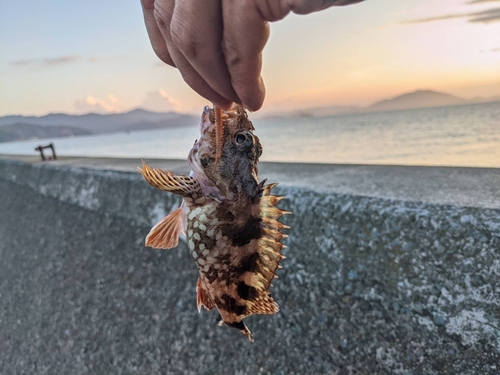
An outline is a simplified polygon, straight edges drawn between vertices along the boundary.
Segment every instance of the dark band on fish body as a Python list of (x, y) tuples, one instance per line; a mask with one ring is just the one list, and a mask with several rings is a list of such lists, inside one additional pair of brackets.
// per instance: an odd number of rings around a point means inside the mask
[(233, 222), (235, 219), (235, 215), (231, 212), (229, 210), (223, 209), (222, 210), (218, 210), (216, 214), (217, 219), (222, 222)]
[(241, 261), (238, 267), (237, 266), (237, 270), (241, 275), (247, 272), (257, 273), (261, 271), (260, 270), (258, 263), (259, 257), (259, 253), (255, 252), (241, 259)]
[(258, 297), (258, 293), (257, 289), (253, 287), (248, 285), (244, 282), (240, 281), (237, 286), (237, 292), (240, 298), (247, 300), (253, 301), (254, 300)]
[(244, 315), (246, 311), (246, 306), (238, 305), (236, 299), (226, 294), (221, 295), (222, 301), (220, 301), (222, 306), (227, 312), (232, 313), (233, 313), (238, 316), (240, 315)]
[(254, 273), (260, 273), (260, 268), (258, 263), (259, 259), (259, 253), (253, 253), (241, 259), (240, 263), (237, 265), (230, 265), (225, 276), (226, 276), (226, 281), (228, 285), (236, 280), (239, 280), (245, 273), (249, 272)]
[(241, 247), (249, 244), (252, 240), (261, 238), (263, 234), (262, 227), (262, 219), (259, 217), (250, 217), (248, 221), (241, 227), (231, 224), (226, 224), (220, 227), (223, 235), (224, 236), (230, 238), (232, 242), (232, 246)]

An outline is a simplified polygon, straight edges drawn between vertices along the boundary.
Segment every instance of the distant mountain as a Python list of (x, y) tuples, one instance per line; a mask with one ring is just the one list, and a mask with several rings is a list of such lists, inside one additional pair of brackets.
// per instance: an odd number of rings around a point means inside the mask
[(0, 127), (0, 142), (4, 142), (34, 139), (40, 139), (52, 137), (69, 137), (81, 135), (88, 135), (92, 132), (73, 127), (63, 126), (42, 126), (23, 123), (15, 123), (17, 124), (7, 125)]
[(177, 126), (184, 126), (188, 124), (196, 124), (199, 119), (195, 116), (182, 114), (173, 112), (163, 113), (152, 112), (141, 109), (137, 109), (126, 113), (102, 115), (93, 113), (82, 115), (71, 115), (58, 113), (38, 117), (30, 116), (10, 116), (0, 117), (0, 127), (21, 123), (33, 125), (52, 126), (67, 126), (79, 128), (94, 133), (105, 133), (132, 130), (139, 130)]
[(347, 106), (337, 106), (310, 108), (288, 112), (275, 113), (264, 117), (261, 119), (273, 119), (291, 117), (309, 117), (332, 116), (346, 114), (363, 113), (388, 111), (423, 108), (482, 103), (493, 102), (500, 101), (500, 96), (496, 96), (487, 98), (478, 97), (470, 100), (447, 94), (429, 90), (420, 90), (403, 94), (393, 98), (377, 102), (367, 107)]
[(152, 121), (144, 121), (138, 122), (124, 127), (120, 130), (127, 131), (134, 131), (150, 129), (157, 129), (178, 127), (191, 126), (197, 123), (198, 119), (196, 116), (186, 115), (182, 115), (181, 117), (177, 117), (169, 120), (164, 120), (156, 122)]
[(308, 116), (312, 117), (331, 116), (352, 113), (354, 113), (360, 110), (360, 107), (354, 106), (331, 106), (327, 107), (319, 107), (296, 111), (291, 113), (296, 116), (308, 117)]
[(471, 101), (451, 95), (429, 90), (419, 90), (414, 92), (408, 93), (389, 99), (380, 101), (364, 109), (364, 111), (390, 111), (399, 110), (420, 108), (437, 107), (455, 105), (466, 104)]
[[(0, 142), (37, 138), (106, 133), (125, 131), (134, 131), (150, 129), (157, 129), (195, 125), (199, 123), (199, 117), (173, 112), (161, 113), (138, 109), (126, 113), (112, 114), (98, 114), (72, 115), (57, 113), (38, 117), (32, 116), (10, 116), (0, 117)], [(346, 114), (401, 110), (489, 102), (500, 101), (500, 97), (465, 99), (456, 96), (429, 90), (419, 90), (375, 103), (369, 107), (346, 106), (340, 106), (318, 107), (288, 112), (278, 112), (262, 116), (258, 113), (254, 116), (262, 120), (295, 117), (311, 117), (332, 116)]]
[(278, 112), (272, 113), (262, 117), (261, 119), (266, 119), (266, 120), (283, 118), (292, 117), (315, 117), (332, 116), (344, 114), (348, 114), (355, 113), (361, 110), (361, 108), (356, 106), (330, 106), (326, 107), (321, 107), (307, 108), (302, 110), (298, 110), (291, 112)]

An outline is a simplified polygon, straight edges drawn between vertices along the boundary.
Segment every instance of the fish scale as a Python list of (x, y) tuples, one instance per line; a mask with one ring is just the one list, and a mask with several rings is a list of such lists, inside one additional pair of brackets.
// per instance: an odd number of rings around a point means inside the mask
[[(288, 237), (281, 230), (289, 228), (278, 220), (283, 215), (289, 213), (276, 207), (283, 197), (271, 195), (271, 191), (277, 184), (265, 185), (265, 181), (259, 182), (257, 164), (262, 151), (259, 139), (253, 133), (254, 129), (243, 108), (236, 106), (215, 116), (214, 110), (206, 107), (202, 115), (199, 140), (195, 142), (187, 159), (192, 169), (190, 176), (177, 176), (170, 172), (150, 167), (143, 162), (143, 167), (138, 170), (151, 185), (159, 189), (183, 196), (183, 204), (152, 228), (146, 239), (146, 245), (156, 248), (171, 248), (177, 246), (179, 234), (184, 230), (190, 253), (200, 273), (196, 286), (198, 311), (203, 306), (208, 310), (217, 309), (221, 317), (221, 324), (238, 329), (253, 341), (252, 334), (241, 320), (253, 314), (275, 314), (279, 309), (269, 290), (283, 256), (282, 252), (285, 246), (281, 244), (282, 239)], [(217, 124), (216, 118), (222, 122)]]

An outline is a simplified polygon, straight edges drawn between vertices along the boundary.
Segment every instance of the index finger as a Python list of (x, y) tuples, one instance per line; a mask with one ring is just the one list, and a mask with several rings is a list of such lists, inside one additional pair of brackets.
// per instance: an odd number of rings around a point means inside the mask
[(260, 75), (262, 66), (262, 51), (269, 37), (269, 25), (260, 15), (253, 1), (222, 0), (223, 21), (224, 19), (222, 46), (232, 85), (242, 104), (250, 110), (255, 111), (261, 108), (265, 94), (264, 84)]
[(172, 59), (169, 52), (164, 38), (163, 37), (155, 19), (154, 12), (154, 6), (155, 0), (141, 0), (141, 3), (147, 32), (153, 49), (155, 53), (162, 61), (171, 66), (175, 67), (175, 64)]

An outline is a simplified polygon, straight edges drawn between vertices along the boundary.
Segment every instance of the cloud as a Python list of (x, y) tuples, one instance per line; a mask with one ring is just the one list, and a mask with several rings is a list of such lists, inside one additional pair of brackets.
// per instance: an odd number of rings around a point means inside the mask
[(500, 22), (500, 8), (494, 8), (484, 11), (475, 13), (472, 18), (469, 18), (469, 22), (476, 23), (483, 23)]
[(67, 55), (69, 56), (64, 56), (55, 58), (51, 58), (43, 59), (42, 61), (42, 65), (46, 65), (47, 66), (64, 64), (71, 63), (75, 62), (81, 59), (81, 57), (77, 55)]
[[(48, 67), (58, 65), (69, 64), (84, 60), (83, 56), (77, 55), (65, 55), (61, 56), (52, 58), (28, 59), (18, 60), (10, 62), (10, 65), (16, 67)], [(91, 56), (85, 59), (88, 63), (98, 63), (117, 60), (121, 59), (121, 57), (115, 56)]]
[[(434, 17), (411, 20), (403, 22), (405, 24), (411, 24), (424, 23), (445, 20), (459, 18), (467, 18), (469, 23), (485, 23), (500, 22), (500, 8), (493, 8), (491, 9), (485, 10), (477, 12), (461, 13), (457, 14), (451, 14)], [(497, 0), (488, 0), (491, 1), (499, 1)]]
[(78, 100), (75, 102), (75, 106), (78, 112), (85, 113), (98, 113), (102, 114), (109, 113), (113, 113), (122, 111), (123, 109), (118, 98), (112, 94), (108, 94), (104, 99), (100, 99), (89, 94), (84, 100)]
[(40, 66), (45, 67), (73, 63), (82, 59), (82, 57), (78, 55), (66, 55), (62, 56), (53, 58), (33, 59), (28, 59), (12, 61), (9, 65), (17, 67), (36, 66)]
[(450, 15), (445, 15), (441, 16), (426, 18), (411, 20), (402, 23), (409, 24), (424, 23), (437, 21), (450, 19), (467, 17), (467, 14), (448, 14)]
[(180, 103), (171, 96), (163, 89), (159, 89), (154, 91), (146, 93), (146, 98), (140, 107), (147, 110), (158, 112), (178, 111)]
[[(130, 103), (125, 103), (113, 94), (107, 94), (104, 98), (91, 95), (89, 95), (84, 99), (77, 100), (75, 103), (75, 108), (77, 113), (97, 113), (101, 114), (114, 113), (119, 113), (131, 110)], [(147, 93), (145, 98), (139, 108), (157, 112), (163, 112), (174, 111), (179, 112), (180, 103), (172, 97), (163, 89), (159, 89)]]

